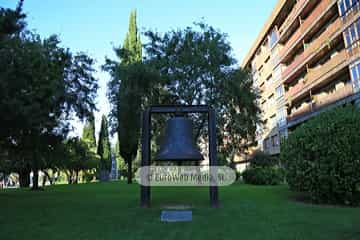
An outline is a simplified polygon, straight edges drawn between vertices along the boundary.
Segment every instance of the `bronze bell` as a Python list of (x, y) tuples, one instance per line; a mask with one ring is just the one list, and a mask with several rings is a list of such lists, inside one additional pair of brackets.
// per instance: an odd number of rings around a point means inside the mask
[(202, 155), (196, 147), (194, 142), (193, 135), (193, 125), (191, 120), (185, 117), (177, 116), (169, 119), (166, 124), (165, 135), (164, 140), (162, 145), (161, 143), (160, 149), (156, 156), (155, 161), (199, 161), (204, 159)]

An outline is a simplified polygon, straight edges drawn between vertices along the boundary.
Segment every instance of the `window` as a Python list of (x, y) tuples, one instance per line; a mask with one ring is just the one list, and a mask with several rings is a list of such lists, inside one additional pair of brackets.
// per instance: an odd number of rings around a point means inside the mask
[(352, 25), (349, 27), (349, 31), (351, 38), (351, 42), (355, 42), (357, 38), (356, 33), (355, 27), (356, 26)]
[(272, 48), (276, 45), (278, 38), (278, 34), (276, 30), (277, 29), (273, 29), (270, 34), (269, 37), (269, 44), (270, 48)]
[(271, 137), (271, 141), (273, 146), (279, 146), (280, 144), (279, 136), (277, 135), (275, 135)]
[(360, 88), (360, 60), (358, 60), (358, 61), (351, 65), (350, 64), (350, 68), (351, 78), (355, 94), (357, 92), (359, 92)]
[(338, 0), (338, 5), (340, 16), (344, 16), (347, 15), (348, 12), (352, 11), (355, 7), (359, 5), (359, 0), (340, 0), (339, 2)]
[(283, 140), (287, 138), (288, 134), (287, 129), (286, 129), (282, 131), (280, 131), (280, 136), (281, 140)]
[(277, 123), (279, 127), (285, 126), (286, 124), (286, 111), (285, 107), (281, 107), (283, 108), (279, 108), (277, 111)]
[(268, 149), (272, 147), (271, 146), (270, 138), (266, 138), (264, 141), (264, 149)]
[(273, 74), (274, 81), (276, 81), (280, 79), (281, 77), (281, 65), (279, 65), (274, 69)]
[(277, 87), (276, 90), (276, 98), (278, 99), (283, 97), (284, 95), (284, 90), (283, 85), (281, 85)]
[(358, 20), (347, 28), (344, 32), (345, 41), (347, 49), (348, 48), (353, 46), (360, 38), (360, 19), (358, 19)]
[(345, 15), (346, 9), (345, 8), (344, 1), (339, 1), (339, 6), (340, 16), (341, 16)]

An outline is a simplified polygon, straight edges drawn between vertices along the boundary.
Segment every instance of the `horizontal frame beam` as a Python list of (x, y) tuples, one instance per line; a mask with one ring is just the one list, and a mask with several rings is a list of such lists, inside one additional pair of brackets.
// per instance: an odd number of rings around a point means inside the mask
[(209, 113), (210, 109), (208, 105), (190, 105), (192, 106), (186, 105), (153, 105), (149, 107), (150, 114), (151, 113), (155, 113), (153, 114), (160, 113)]

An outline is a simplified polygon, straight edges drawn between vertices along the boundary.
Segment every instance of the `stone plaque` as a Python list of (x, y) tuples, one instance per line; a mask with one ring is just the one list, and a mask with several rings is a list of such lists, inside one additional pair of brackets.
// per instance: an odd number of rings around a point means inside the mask
[(163, 210), (161, 213), (161, 221), (164, 222), (181, 222), (192, 221), (192, 211), (187, 210), (185, 211), (173, 211)]

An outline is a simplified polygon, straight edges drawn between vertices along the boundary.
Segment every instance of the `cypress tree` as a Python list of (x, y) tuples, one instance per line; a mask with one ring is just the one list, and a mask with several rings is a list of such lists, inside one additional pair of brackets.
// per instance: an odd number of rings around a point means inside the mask
[(99, 139), (98, 144), (97, 153), (100, 157), (100, 170), (110, 172), (111, 168), (111, 148), (109, 139), (108, 122), (106, 116), (102, 116), (101, 126), (99, 134)]
[(95, 129), (95, 118), (93, 113), (92, 116), (86, 124), (85, 124), (82, 135), (82, 139), (88, 146), (91, 150), (95, 151), (96, 150), (96, 146)]
[(140, 33), (138, 33), (138, 31), (136, 19), (137, 15), (136, 14), (136, 10), (135, 10), (130, 13), (129, 24), (128, 32), (124, 41), (123, 48), (123, 50), (127, 53), (123, 55), (121, 59), (123, 64), (128, 64), (136, 62), (140, 62), (142, 58), (142, 46), (140, 37)]

